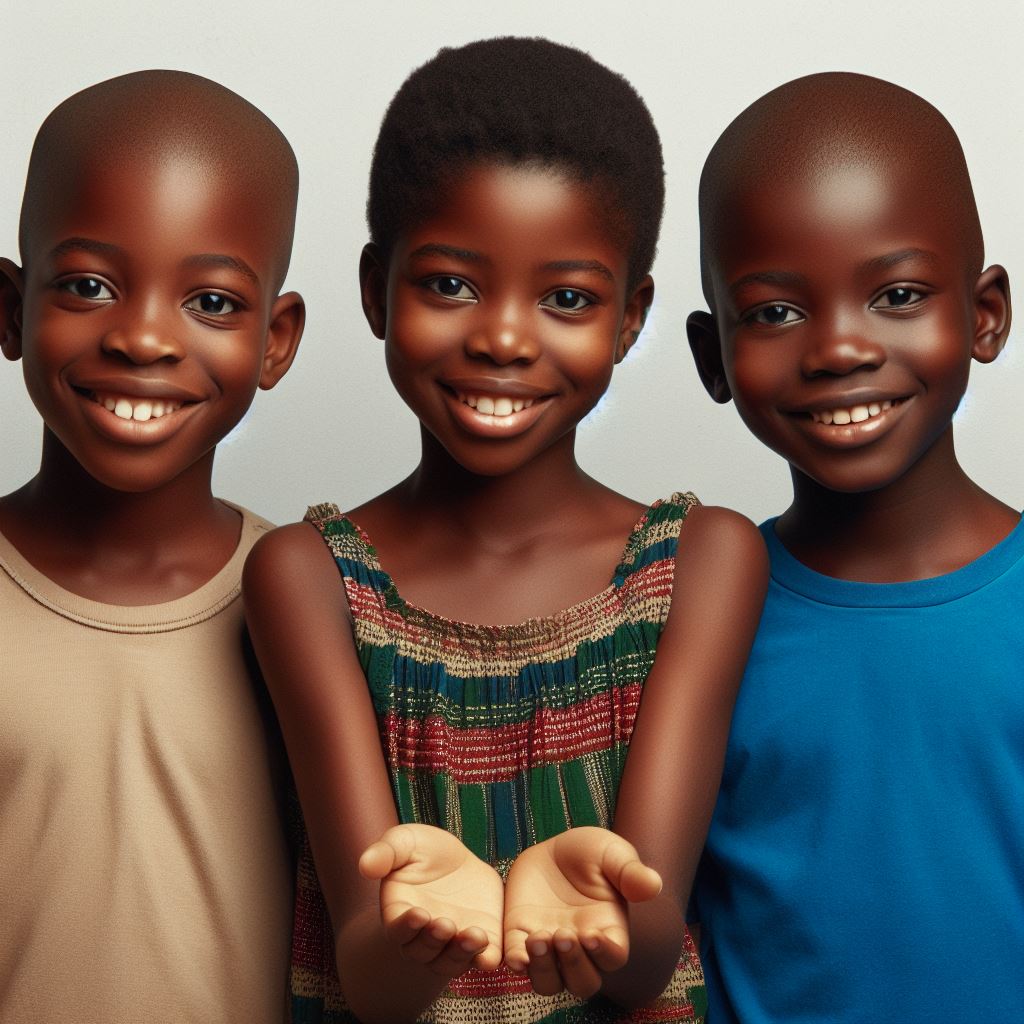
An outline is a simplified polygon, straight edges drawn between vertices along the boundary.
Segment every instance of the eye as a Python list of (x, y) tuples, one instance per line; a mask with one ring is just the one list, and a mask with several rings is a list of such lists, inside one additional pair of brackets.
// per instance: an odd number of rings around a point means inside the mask
[(914, 305), (922, 301), (925, 297), (925, 293), (908, 287), (896, 287), (885, 290), (871, 305), (871, 309), (894, 309)]
[(555, 309), (559, 311), (572, 313), (579, 312), (594, 304), (594, 300), (576, 289), (563, 288), (552, 292), (541, 301), (540, 306)]
[(761, 307), (744, 318), (746, 322), (771, 327), (779, 326), (797, 322), (804, 318), (795, 308), (781, 304), (772, 304)]
[(210, 292), (198, 294), (184, 304), (184, 308), (208, 316), (214, 317), (225, 316), (239, 310), (239, 303), (222, 294)]
[(82, 277), (63, 282), (58, 286), (62, 289), (81, 299), (100, 302), (112, 301), (114, 297), (109, 287), (98, 279), (89, 277)]
[(447, 298), (463, 301), (476, 301), (476, 295), (465, 281), (460, 278), (452, 276), (441, 276), (428, 279), (425, 283), (427, 288)]

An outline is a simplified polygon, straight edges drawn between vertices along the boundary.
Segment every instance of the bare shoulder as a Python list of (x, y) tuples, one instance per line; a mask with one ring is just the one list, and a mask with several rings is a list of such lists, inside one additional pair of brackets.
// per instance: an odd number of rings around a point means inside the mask
[(681, 527), (676, 562), (677, 567), (689, 572), (710, 569), (745, 582), (763, 592), (768, 576), (768, 558), (764, 541), (757, 527), (743, 515), (732, 510), (714, 506), (697, 505), (690, 509)]
[(300, 522), (276, 528), (259, 539), (248, 555), (242, 575), (242, 589), (247, 619), (253, 632), (259, 632), (271, 622), (289, 622), (298, 626), (323, 613), (349, 621), (349, 610), (333, 557), (317, 529), (309, 523)]

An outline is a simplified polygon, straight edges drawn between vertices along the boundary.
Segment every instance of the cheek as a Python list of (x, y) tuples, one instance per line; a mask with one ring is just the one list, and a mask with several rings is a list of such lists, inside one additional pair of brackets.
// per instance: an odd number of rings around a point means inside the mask
[(763, 406), (775, 396), (785, 375), (783, 371), (783, 353), (779, 348), (764, 344), (745, 342), (733, 345), (725, 354), (726, 377), (737, 407), (755, 416), (763, 411)]

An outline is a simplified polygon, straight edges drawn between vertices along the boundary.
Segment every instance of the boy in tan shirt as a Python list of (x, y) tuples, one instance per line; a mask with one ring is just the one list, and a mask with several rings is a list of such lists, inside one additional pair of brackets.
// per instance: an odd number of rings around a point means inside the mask
[(301, 334), (304, 306), (296, 292), (279, 294), (289, 263), (297, 189), (296, 159), (280, 131), (250, 103), (209, 80), (178, 72), (149, 70), (100, 83), (66, 100), (45, 120), (33, 147), (20, 223), (21, 266), (0, 259), (0, 344), (7, 359), (21, 360), (29, 392), (45, 423), (40, 473), (0, 501), (0, 876), (0, 1021), (279, 1021), (283, 1015), (291, 909), (291, 883), (275, 763), (277, 748), (246, 667), (239, 596), (241, 562), (266, 522), (211, 495), (214, 446), (243, 416), (257, 388), (271, 388), (288, 369)]

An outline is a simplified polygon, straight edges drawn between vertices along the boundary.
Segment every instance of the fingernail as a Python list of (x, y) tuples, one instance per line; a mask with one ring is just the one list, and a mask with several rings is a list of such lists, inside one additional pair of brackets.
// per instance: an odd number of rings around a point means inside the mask
[(548, 950), (547, 943), (545, 942), (537, 942), (532, 946), (531, 955), (536, 956), (542, 956), (546, 954)]
[(570, 951), (572, 947), (572, 942), (569, 940), (563, 939), (555, 941), (555, 945), (558, 950), (562, 952), (566, 952)]

